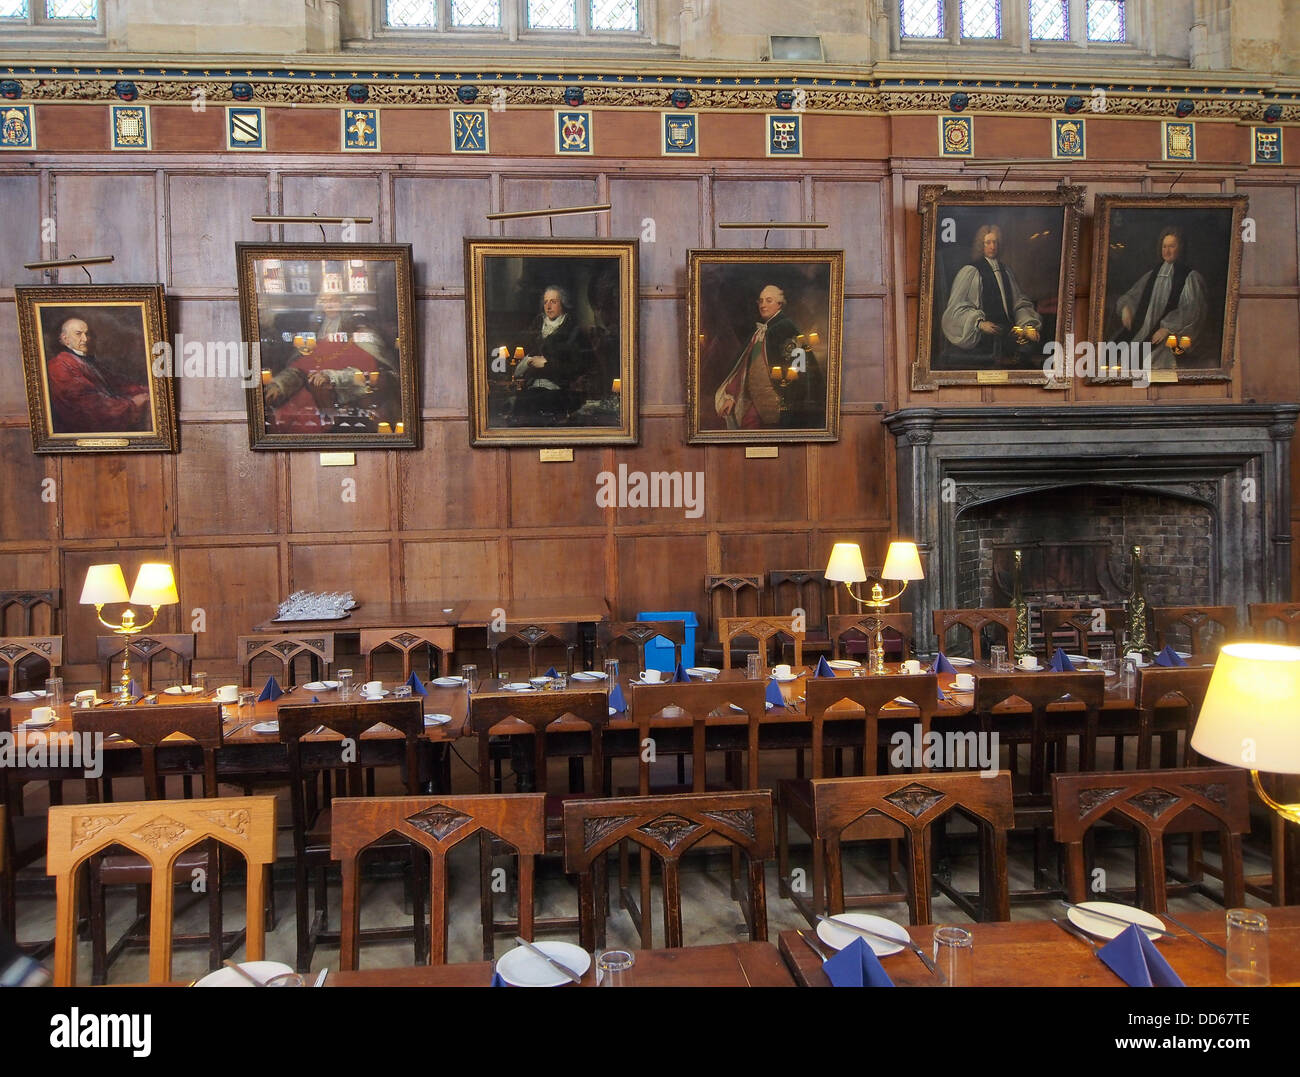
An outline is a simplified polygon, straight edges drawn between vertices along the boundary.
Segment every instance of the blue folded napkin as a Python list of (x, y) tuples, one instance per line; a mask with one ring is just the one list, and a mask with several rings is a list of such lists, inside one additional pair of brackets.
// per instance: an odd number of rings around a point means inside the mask
[(412, 672), (411, 676), (407, 683), (412, 690), (413, 695), (423, 696), (427, 696), (427, 691), (417, 674)]
[(505, 987), (509, 986), (495, 970), (490, 985), (492, 987)]
[(769, 680), (765, 695), (766, 701), (776, 707), (786, 707), (787, 705), (779, 683), (774, 680)]
[(615, 684), (610, 691), (608, 698), (608, 705), (617, 712), (626, 712), (627, 705), (620, 685)]
[(1099, 950), (1096, 955), (1130, 986), (1141, 987), (1163, 986), (1170, 987), (1181, 987), (1185, 986), (1164, 957), (1158, 951), (1148, 936), (1136, 924), (1132, 924)]
[(267, 701), (274, 701), (279, 699), (284, 693), (278, 684), (276, 679), (273, 675), (268, 678), (266, 683), (258, 697), (258, 702)]
[(1185, 667), (1186, 663), (1183, 658), (1175, 652), (1170, 645), (1166, 645), (1155, 657), (1155, 664), (1165, 667)]
[(878, 958), (862, 937), (858, 937), (823, 963), (823, 970), (834, 987), (894, 987), (893, 983), (883, 968)]
[(312, 703), (319, 703), (320, 701), (318, 697), (314, 695), (313, 696), (311, 700)]
[(558, 674), (554, 666), (552, 666), (545, 672), (544, 676), (553, 679), (557, 678)]
[(683, 665), (679, 662), (676, 667), (672, 680), (673, 683), (689, 683), (690, 679)]
[(928, 672), (935, 673), (941, 673), (956, 674), (956, 670), (952, 665), (943, 652), (939, 652), (934, 662)]
[(141, 694), (140, 688), (135, 680), (131, 678), (128, 688), (128, 694), (132, 699), (139, 697)]
[(823, 654), (819, 659), (814, 675), (816, 677), (834, 677), (835, 673)]
[(1050, 662), (1046, 668), (1048, 671), (1057, 672), (1072, 672), (1077, 671), (1064, 651), (1058, 647), (1055, 651)]

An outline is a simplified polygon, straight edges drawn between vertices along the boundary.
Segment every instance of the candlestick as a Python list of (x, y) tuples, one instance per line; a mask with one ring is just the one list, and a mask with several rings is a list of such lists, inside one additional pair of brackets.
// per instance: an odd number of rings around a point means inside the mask
[(392, 433), (391, 425), (387, 422), (378, 422), (378, 434), (388, 434)]
[(268, 385), (272, 379), (271, 371), (263, 369), (261, 372), (261, 381), (263, 385)]
[(612, 384), (612, 394), (621, 394), (621, 378), (614, 378)]
[(404, 435), (404, 422), (395, 422), (394, 430), (395, 434), (400, 435)]
[(520, 346), (515, 348), (514, 357), (516, 360), (525, 358), (525, 351), (523, 347)]

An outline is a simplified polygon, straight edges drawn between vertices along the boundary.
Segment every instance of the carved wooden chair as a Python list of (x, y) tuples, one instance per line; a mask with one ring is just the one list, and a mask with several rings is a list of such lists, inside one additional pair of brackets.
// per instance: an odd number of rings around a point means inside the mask
[(260, 911), (264, 906), (266, 874), (275, 857), (275, 797), (261, 796), (165, 802), (150, 801), (58, 806), (49, 808), (47, 873), (56, 879), (56, 924), (53, 981), (56, 986), (73, 986), (76, 976), (76, 876), (81, 864), (116, 844), (146, 859), (154, 871), (151, 895), (149, 982), (170, 982), (171, 972), (174, 878), (179, 857), (210, 838), (243, 855), (247, 863), (246, 906), (248, 910), (245, 947), (248, 961), (264, 959), (264, 927)]
[(631, 651), (634, 656), (633, 661), (625, 668), (620, 665), (622, 671), (637, 677), (643, 668), (642, 656), (644, 648), (649, 641), (657, 637), (662, 637), (674, 645), (674, 668), (681, 663), (683, 649), (686, 639), (686, 626), (684, 621), (623, 621), (619, 622), (601, 622), (597, 627), (597, 647), (603, 659), (618, 658), (617, 648), (619, 644), (632, 644), (622, 649)]
[[(841, 774), (841, 746), (853, 744), (859, 774), (870, 776), (878, 774), (881, 749), (889, 738), (881, 739), (881, 725), (904, 728), (910, 737), (919, 725), (922, 745), (939, 710), (937, 674), (915, 676), (895, 675), (865, 677), (809, 678), (806, 683), (806, 710), (811, 731), (812, 780)], [(810, 779), (798, 777), (781, 781), (777, 791), (778, 875), (782, 896), (788, 896), (813, 926), (826, 908), (825, 838), (817, 831)], [(788, 832), (791, 818), (810, 836), (811, 890), (807, 897), (790, 887)], [(892, 839), (900, 836), (899, 828), (886, 820), (870, 820), (855, 828), (850, 840), (890, 839), (889, 879), (894, 879), (898, 872), (897, 847)], [(853, 906), (891, 903), (905, 898), (902, 889), (882, 894), (856, 895), (848, 899)], [(912, 700), (918, 715), (881, 714), (898, 696)], [(836, 727), (828, 739), (827, 725), (853, 724), (841, 734)], [(832, 768), (832, 743), (835, 747)]]
[[(748, 858), (748, 894), (742, 906), (752, 940), (767, 940), (765, 864), (773, 855), (772, 802), (770, 790), (723, 793), (690, 793), (674, 795), (567, 801), (563, 808), (563, 843), (565, 872), (579, 875), (581, 946), (592, 950), (605, 935), (605, 864), (608, 852), (625, 840), (648, 850), (660, 862), (662, 870), (665, 938), (668, 948), (683, 946), (679, 866), (683, 854), (714, 839), (737, 845)], [(642, 919), (642, 948), (650, 947), (648, 907)]]
[(843, 913), (845, 905), (841, 844), (846, 831), (860, 821), (875, 822), (887, 820), (904, 831), (910, 849), (908, 897), (910, 923), (930, 924), (932, 879), (931, 834), (934, 824), (955, 811), (978, 825), (981, 843), (980, 902), (978, 919), (999, 921), (1010, 919), (1007, 868), (1007, 832), (1013, 825), (1011, 775), (1000, 771), (994, 778), (975, 772), (931, 773), (874, 777), (814, 779), (810, 784), (815, 829), (826, 848), (826, 881), (830, 915)]
[(1249, 619), (1252, 632), (1258, 639), (1282, 641), (1294, 646), (1300, 646), (1300, 603), (1257, 603), (1249, 605)]
[(342, 866), (342, 901), (340, 969), (357, 969), (360, 922), (360, 881), (358, 863), (362, 852), (384, 836), (395, 835), (423, 848), (431, 860), (428, 895), (432, 925), (429, 964), (444, 964), (447, 960), (448, 853), (465, 840), (482, 834), (512, 848), (518, 856), (518, 934), (531, 942), (534, 935), (534, 858), (545, 850), (545, 795), (539, 794), (416, 797), (338, 798), (332, 804), (331, 854)]
[(563, 647), (565, 652), (565, 671), (571, 675), (574, 671), (575, 652), (578, 645), (578, 626), (572, 623), (541, 623), (520, 622), (506, 624), (503, 631), (495, 632), (490, 625), (487, 630), (487, 646), (490, 654), (493, 676), (500, 676), (501, 663), (500, 648), (521, 645), (528, 651), (528, 676), (537, 676), (539, 664), (537, 654), (539, 647)]
[[(1191, 737), (1213, 673), (1212, 667), (1149, 667), (1138, 670), (1137, 699), (1139, 721), (1138, 732), (1137, 768), (1144, 771), (1152, 766), (1154, 739), (1160, 737), (1160, 768), (1193, 767), (1196, 757), (1191, 747)], [(1179, 734), (1183, 736), (1183, 750), (1178, 752)]]
[(360, 631), (359, 651), (364, 661), (365, 681), (374, 680), (374, 652), (389, 649), (399, 652), (402, 663), (402, 680), (409, 680), (412, 673), (412, 653), (422, 648), (426, 648), (428, 678), (449, 676), (451, 656), (454, 651), (454, 626), (442, 627), (414, 627), (383, 629), (364, 629)]
[(1223, 902), (1228, 909), (1244, 904), (1242, 835), (1250, 830), (1247, 771), (1232, 766), (1168, 770), (1054, 775), (1053, 802), (1056, 840), (1066, 846), (1067, 894), (1076, 903), (1090, 897), (1084, 855), (1084, 838), (1103, 818), (1135, 829), (1138, 840), (1138, 893), (1141, 906), (1156, 914), (1167, 911), (1167, 885), (1163, 837), (1173, 833), (1219, 831), (1222, 862)]
[(62, 662), (63, 636), (29, 636), (25, 637), (0, 637), (0, 670), (7, 695), (28, 688), (44, 688), (44, 679), (55, 675)]
[[(55, 588), (46, 590), (0, 590), (0, 637), (12, 629), (17, 634), (24, 636), (39, 635), (42, 631), (49, 635), (59, 634), (58, 619), (61, 601), (61, 589)], [(38, 619), (36, 614), (40, 607), (45, 607), (44, 619)]]
[[(973, 711), (985, 737), (997, 733), (1002, 745), (1010, 744), (1013, 753), (1024, 743), (1029, 743), (1029, 769), (1022, 782), (1014, 791), (1015, 829), (1034, 830), (1035, 896), (1060, 892), (1057, 887), (1044, 885), (1045, 864), (1050, 851), (1048, 836), (1051, 825), (1051, 774), (1066, 769), (1074, 760), (1080, 773), (1096, 769), (1096, 746), (1105, 694), (1104, 674), (1091, 672), (1060, 673), (1037, 672), (1033, 673), (983, 674), (977, 677)], [(1068, 750), (1070, 740), (1077, 743), (1077, 752), (1072, 756)]]
[[(487, 692), (470, 695), (465, 734), (478, 738), (479, 793), (495, 793), (492, 768), (494, 736), (508, 736), (516, 774), (516, 792), (547, 791), (548, 762), (552, 754), (569, 757), (569, 796), (605, 796), (606, 782), (602, 737), (609, 720), (608, 697), (604, 687), (592, 690), (546, 691), (529, 693)], [(484, 958), (492, 958), (494, 933), (515, 931), (518, 919), (496, 920), (492, 890), (489, 884), (494, 844), (485, 837), (480, 846)], [(545, 854), (558, 855), (564, 850), (559, 812), (567, 794), (547, 795)], [(537, 919), (534, 926), (549, 929), (577, 927), (576, 916)], [(587, 755), (591, 758), (591, 793), (585, 795), (586, 778), (577, 762)], [(518, 742), (521, 735), (532, 737), (531, 759)]]
[[(741, 638), (750, 638), (754, 640), (766, 666), (770, 665), (772, 657), (771, 641), (783, 637), (793, 641), (793, 663), (796, 669), (803, 667), (803, 646), (805, 633), (794, 628), (790, 617), (721, 617), (718, 622), (723, 669), (732, 669), (732, 650), (734, 641)], [(777, 657), (781, 657), (778, 649)]]
[(719, 633), (719, 620), (725, 617), (761, 616), (764, 611), (764, 583), (761, 575), (734, 574), (711, 574), (705, 576), (704, 588), (708, 611), (700, 648), (700, 662), (721, 665), (723, 648)]
[[(7, 809), (0, 831), (0, 853), (7, 865), (7, 871), (0, 873), (0, 924), (17, 939), (15, 880), (18, 872), (45, 857), (46, 821), (42, 816), (21, 814), (23, 782), (19, 780), (23, 771), (13, 766), (0, 765), (0, 809)], [(11, 743), (13, 736), (10, 708), (0, 707), (0, 734)]]
[[(931, 615), (938, 649), (946, 654), (965, 656), (966, 651), (976, 662), (985, 661), (987, 646), (1000, 645), (1007, 647), (1008, 656), (1012, 653), (1015, 630), (1015, 610), (1011, 608), (968, 608), (964, 609), (936, 609)], [(950, 641), (949, 630), (958, 627), (966, 629), (967, 637), (954, 637), (955, 647)]]
[(134, 675), (140, 677), (139, 683), (145, 693), (153, 691), (153, 668), (155, 660), (168, 655), (179, 664), (181, 684), (189, 684), (196, 647), (195, 633), (163, 634), (148, 633), (133, 637), (128, 642), (120, 635), (97, 635), (97, 656), (101, 669), (100, 691), (106, 694), (111, 691), (113, 682), (112, 671), (114, 663), (121, 661), (124, 651), (129, 651), (131, 669)]
[[(184, 776), (186, 799), (190, 792), (190, 776), (196, 772), (201, 776), (203, 798), (218, 798), (216, 753), (223, 743), (222, 707), (214, 702), (158, 706), (113, 707), (72, 710), (73, 732), (83, 736), (119, 737), (138, 746), (141, 762), (139, 770), (146, 801), (167, 801), (167, 776)], [(92, 951), (92, 984), (105, 984), (109, 967), (126, 948), (150, 944), (151, 933), (145, 930), (150, 912), (144, 889), (153, 882), (152, 866), (146, 859), (133, 853), (110, 853), (92, 860), (90, 870), (90, 920)], [(174, 884), (189, 888), (197, 871), (204, 873), (209, 914), (207, 933), (174, 937), (173, 944), (207, 945), (212, 969), (219, 968), (223, 957), (239, 944), (239, 935), (223, 935), (220, 859), (214, 842), (192, 847), (174, 861)], [(107, 943), (106, 888), (114, 885), (139, 887), (136, 918), (110, 950)], [(95, 803), (101, 799), (95, 782), (87, 781), (87, 799)]]
[(1236, 608), (1231, 606), (1203, 607), (1151, 607), (1158, 650), (1168, 645), (1178, 649), (1185, 648), (1194, 658), (1213, 658), (1223, 643), (1231, 641), (1238, 633), (1238, 617)]
[(1071, 653), (1096, 656), (1102, 643), (1115, 643), (1118, 656), (1126, 625), (1126, 613), (1123, 607), (1098, 607), (1084, 609), (1045, 607), (1041, 610), (1041, 625), (1043, 636), (1043, 652), (1050, 657), (1058, 645)]
[(804, 611), (805, 625), (804, 648), (814, 654), (832, 655), (833, 648), (828, 629), (828, 616), (840, 614), (840, 585), (834, 581), (827, 581), (822, 570), (814, 569), (769, 570), (768, 578), (771, 606), (774, 615), (792, 615), (796, 609)]
[[(343, 771), (337, 778), (339, 792), (352, 797), (365, 796), (366, 771), (376, 766), (362, 742), (363, 734), (383, 723), (403, 737), (402, 779), (408, 795), (415, 796), (420, 792), (420, 747), (424, 729), (423, 700), (417, 697), (369, 702), (284, 704), (278, 709), (279, 739), (287, 751), (293, 828), (298, 972), (308, 972), (316, 943), (337, 941), (341, 936), (329, 931), (326, 875), (331, 863), (331, 807), (315, 803), (315, 778), (320, 769)], [(376, 846), (385, 857), (409, 862), (413, 886), (415, 963), (423, 961), (425, 951), (422, 887), (414, 884), (423, 858), (405, 841), (392, 841)], [(322, 767), (319, 749), (315, 744), (304, 759), (304, 739), (335, 734), (356, 747), (354, 752), (327, 751), (331, 759)], [(410, 938), (411, 929), (372, 929), (358, 935), (361, 942)], [(309, 884), (315, 874), (315, 912), (309, 915)]]
[(883, 625), (883, 641), (887, 661), (904, 661), (916, 652), (913, 628), (913, 615), (909, 613), (862, 614), (832, 615), (828, 620), (830, 634), (834, 647), (834, 658), (839, 659), (850, 653), (861, 655), (865, 659), (874, 648), (877, 620)]
[(309, 660), (312, 681), (327, 675), (334, 661), (335, 641), (333, 633), (312, 633), (303, 636), (288, 635), (241, 636), (237, 638), (237, 661), (240, 669), (241, 685), (254, 688), (253, 665), (259, 659), (269, 659), (273, 664), (273, 672), (278, 674), (283, 688), (295, 685), (295, 664), (301, 657)]

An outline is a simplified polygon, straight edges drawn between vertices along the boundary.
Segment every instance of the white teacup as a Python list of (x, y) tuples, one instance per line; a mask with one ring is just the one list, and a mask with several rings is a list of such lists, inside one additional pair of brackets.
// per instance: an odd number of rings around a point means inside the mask
[(972, 691), (975, 686), (975, 678), (973, 674), (967, 673), (958, 673), (955, 679), (955, 685), (958, 690), (965, 691)]
[(376, 695), (383, 691), (383, 683), (379, 680), (374, 680), (363, 683), (362, 692), (368, 695)]
[(220, 686), (215, 693), (215, 697), (217, 701), (225, 703), (233, 703), (238, 701), (239, 691), (239, 686), (234, 684)]
[(1033, 655), (1022, 655), (1018, 661), (1019, 668), (1027, 670), (1034, 670), (1039, 667), (1039, 663), (1037, 657)]
[(660, 683), (662, 676), (662, 671), (654, 669), (646, 669), (641, 672), (640, 678), (643, 682), (650, 683)]
[(903, 662), (901, 667), (902, 673), (909, 675), (916, 675), (921, 673), (921, 665), (919, 660), (907, 660)]
[(85, 690), (77, 692), (74, 696), (74, 706), (79, 707), (93, 707), (97, 701), (97, 695), (95, 690)]
[(47, 706), (41, 706), (32, 708), (29, 719), (32, 723), (41, 724), (46, 724), (55, 720), (55, 713), (54, 708)]
[(1142, 652), (1138, 651), (1129, 651), (1124, 655), (1125, 660), (1131, 660), (1140, 665), (1144, 663), (1144, 656)]
[(789, 678), (792, 674), (792, 666), (788, 664), (778, 664), (772, 667), (773, 675), (780, 679)]

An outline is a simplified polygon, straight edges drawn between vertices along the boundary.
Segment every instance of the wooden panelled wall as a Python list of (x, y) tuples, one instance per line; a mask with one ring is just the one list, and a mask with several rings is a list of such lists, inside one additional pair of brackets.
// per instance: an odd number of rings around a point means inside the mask
[[(93, 662), (94, 614), (75, 604), (86, 565), (100, 560), (174, 559), (182, 604), (164, 613), (161, 630), (189, 630), (195, 610), (205, 617), (198, 651), (209, 668), (232, 666), (234, 640), (294, 589), (352, 588), (361, 599), (500, 598), (602, 592), (620, 617), (645, 609), (703, 609), (702, 575), (823, 564), (833, 540), (862, 540), (878, 564), (897, 518), (892, 445), (879, 416), (900, 406), (1129, 402), (1137, 389), (1083, 387), (1066, 394), (1007, 387), (911, 393), (920, 233), (915, 207), (920, 183), (1011, 189), (1052, 186), (1061, 171), (966, 167), (921, 157), (920, 122), (933, 143), (933, 117), (870, 121), (882, 140), (841, 142), (843, 158), (804, 161), (401, 157), (53, 154), (0, 164), (0, 351), (0, 476), (0, 588), (63, 586), (68, 660), (73, 667)], [(316, 452), (250, 452), (242, 392), (237, 381), (180, 380), (181, 452), (177, 455), (32, 455), (11, 287), (40, 281), (19, 264), (42, 256), (114, 253), (115, 264), (93, 270), (96, 283), (164, 281), (173, 329), (189, 339), (239, 340), (233, 244), (238, 240), (319, 240), (316, 227), (254, 225), (250, 213), (374, 215), (357, 240), (411, 242), (416, 263), (424, 445), (420, 451), (358, 452), (355, 468), (321, 468)], [(641, 445), (626, 449), (576, 449), (573, 463), (540, 463), (537, 450), (468, 447), (463, 236), (550, 234), (546, 220), (487, 227), (487, 212), (612, 201), (610, 215), (555, 218), (555, 236), (637, 236), (652, 217), (656, 239), (641, 246)], [(686, 446), (684, 400), (687, 250), (695, 247), (764, 245), (810, 245), (847, 251), (842, 438), (835, 444), (781, 447), (777, 459), (746, 460), (743, 446)], [(1150, 402), (1295, 401), (1300, 395), (1300, 286), (1296, 272), (1300, 172), (1288, 168), (1231, 177), (1184, 176), (1177, 191), (1245, 191), (1259, 235), (1245, 250), (1237, 364), (1232, 385), (1151, 387)], [(596, 474), (624, 462), (630, 469), (704, 471), (705, 511), (699, 520), (670, 509), (600, 509), (595, 502)], [(1147, 124), (1118, 124), (1105, 152), (1130, 159), (1077, 165), (1067, 179), (1098, 192), (1164, 192), (1174, 177), (1146, 173)], [(717, 232), (718, 220), (827, 221), (826, 232)], [(1078, 325), (1087, 325), (1091, 222), (1084, 229)], [(1016, 126), (1045, 120), (990, 119), (1013, 141)], [(57, 243), (41, 244), (41, 221), (56, 221)], [(356, 502), (341, 497), (344, 478), (356, 479)], [(1292, 458), (1300, 509), (1300, 441)], [(55, 479), (53, 502), (41, 499), (46, 478)]]

